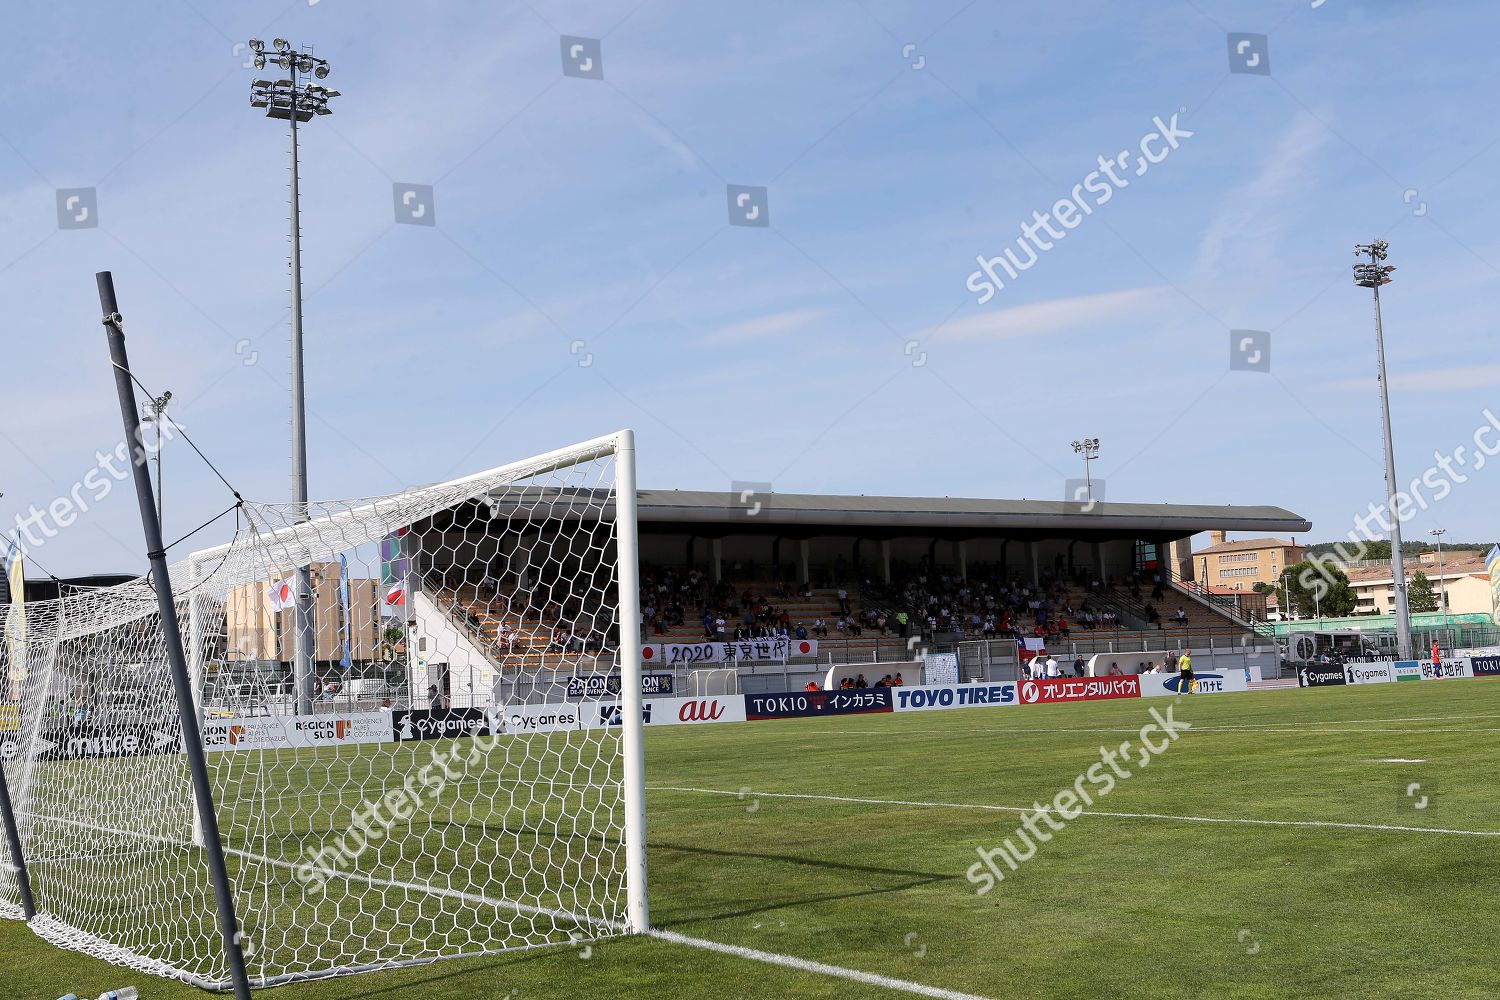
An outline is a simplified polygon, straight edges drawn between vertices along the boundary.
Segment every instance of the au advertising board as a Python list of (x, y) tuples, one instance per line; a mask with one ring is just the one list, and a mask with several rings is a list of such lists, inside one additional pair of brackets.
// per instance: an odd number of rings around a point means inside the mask
[[(569, 704), (546, 704), (512, 707), (500, 714), (504, 722), (498, 732), (511, 734), (546, 733), (618, 727), (623, 723), (623, 707), (619, 702), (600, 701)], [(739, 694), (693, 698), (646, 699), (642, 705), (643, 724), (649, 727), (737, 722), (746, 722), (745, 698)], [(488, 729), (475, 735), (488, 734)]]
[(1136, 676), (1119, 677), (1095, 677), (1076, 679), (1053, 678), (1021, 681), (1019, 685), (1019, 698), (1022, 704), (1041, 704), (1140, 697), (1141, 693), (1140, 677)]
[(747, 721), (745, 699), (742, 695), (674, 699), (652, 699), (646, 702), (647, 717), (646, 722), (650, 726), (741, 722)]

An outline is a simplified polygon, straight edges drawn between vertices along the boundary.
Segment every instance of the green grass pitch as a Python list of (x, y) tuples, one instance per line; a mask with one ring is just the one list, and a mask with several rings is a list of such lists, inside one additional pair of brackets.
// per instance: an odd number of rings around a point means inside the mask
[[(652, 924), (690, 936), (982, 997), (1490, 997), (1500, 994), (1500, 780), (1500, 682), (1476, 680), (1362, 687), (656, 729), (647, 733)], [(563, 946), (288, 986), (266, 994), (291, 1000), (682, 997), (774, 998), (897, 997), (910, 993), (653, 939), (626, 937), (583, 947)], [(1151, 709), (1169, 705), (1194, 729), (1040, 847), (1036, 856), (981, 897), (965, 874), (982, 848), (1013, 836), (1020, 814), (972, 806), (1025, 807), (1051, 798), (1099, 759), (1099, 745), (1135, 740)], [(131, 983), (152, 1000), (205, 997), (194, 988), (121, 970), (42, 943), (19, 922), (0, 922), (0, 1000), (88, 996)]]

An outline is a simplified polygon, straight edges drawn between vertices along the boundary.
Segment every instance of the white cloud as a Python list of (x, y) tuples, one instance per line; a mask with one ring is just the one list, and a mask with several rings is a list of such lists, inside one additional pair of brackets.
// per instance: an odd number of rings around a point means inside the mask
[(810, 308), (781, 311), (736, 322), (705, 333), (701, 338), (704, 342), (718, 344), (739, 343), (784, 335), (803, 328), (826, 314), (826, 310)]
[(1195, 267), (1200, 274), (1213, 274), (1221, 269), (1236, 243), (1250, 242), (1249, 236), (1254, 233), (1255, 253), (1260, 254), (1284, 229), (1293, 216), (1292, 207), (1299, 191), (1309, 189), (1307, 162), (1328, 139), (1328, 128), (1309, 112), (1302, 112), (1267, 155), (1258, 173), (1247, 183), (1230, 191), (1201, 239)]
[(1126, 318), (1160, 311), (1174, 294), (1170, 289), (1158, 286), (1058, 299), (1012, 307), (1007, 309), (978, 311), (922, 332), (921, 337), (937, 340), (990, 339), (1048, 335), (1105, 323), (1116, 324)]
[[(1487, 388), (1500, 386), (1500, 364), (1459, 366), (1415, 372), (1394, 373), (1389, 376), (1391, 388), (1395, 390), (1416, 391), (1456, 391)], [(1332, 388), (1346, 390), (1367, 390), (1375, 387), (1375, 379), (1373, 373), (1369, 378), (1341, 380), (1332, 384)]]

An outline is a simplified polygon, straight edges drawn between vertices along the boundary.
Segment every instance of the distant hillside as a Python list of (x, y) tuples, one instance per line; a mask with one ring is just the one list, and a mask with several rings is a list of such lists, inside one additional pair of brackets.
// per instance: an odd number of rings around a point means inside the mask
[[(1306, 549), (1308, 557), (1330, 554), (1337, 556), (1336, 546), (1342, 546), (1345, 552), (1352, 555), (1356, 549), (1352, 543), (1345, 542), (1323, 542), (1307, 544)], [(1370, 560), (1389, 559), (1391, 555), (1390, 543), (1386, 541), (1365, 542), (1363, 558)], [(1483, 542), (1445, 541), (1443, 547), (1444, 551), (1468, 549), (1476, 549), (1487, 553), (1497, 542)], [(1438, 550), (1436, 545), (1421, 541), (1404, 541), (1402, 547), (1403, 556), (1414, 557), (1424, 552)]]

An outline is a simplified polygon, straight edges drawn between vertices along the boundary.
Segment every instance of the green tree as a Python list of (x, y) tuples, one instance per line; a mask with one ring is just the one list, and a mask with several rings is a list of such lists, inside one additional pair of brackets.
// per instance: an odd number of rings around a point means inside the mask
[(1308, 618), (1319, 614), (1323, 617), (1340, 617), (1352, 613), (1357, 604), (1357, 598), (1343, 570), (1333, 563), (1309, 560), (1304, 560), (1288, 568), (1287, 574), (1290, 604), (1299, 617)]
[(1433, 612), (1439, 610), (1439, 600), (1432, 583), (1424, 572), (1418, 571), (1414, 575), (1408, 590), (1408, 603), (1410, 612)]

